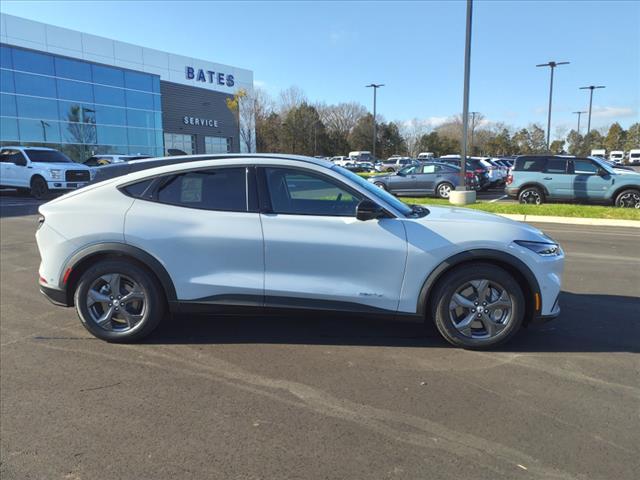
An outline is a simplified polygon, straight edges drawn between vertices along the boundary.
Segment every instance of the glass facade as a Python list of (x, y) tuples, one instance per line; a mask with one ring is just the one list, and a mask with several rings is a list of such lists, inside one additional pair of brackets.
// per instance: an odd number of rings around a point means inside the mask
[(163, 154), (163, 142), (160, 85), (159, 76), (24, 49), (2, 44), (0, 48), (0, 145), (12, 144), (46, 146), (61, 150), (76, 161), (82, 161), (95, 154), (148, 154), (158, 156)]
[(168, 155), (170, 149), (175, 149), (180, 150), (188, 154), (192, 154), (196, 153), (195, 136), (193, 135), (177, 134), (169, 133), (165, 133), (164, 136), (165, 147)]
[(210, 136), (204, 136), (205, 148), (205, 153), (208, 154), (223, 153), (227, 153), (231, 152), (231, 145), (233, 139), (229, 138)]

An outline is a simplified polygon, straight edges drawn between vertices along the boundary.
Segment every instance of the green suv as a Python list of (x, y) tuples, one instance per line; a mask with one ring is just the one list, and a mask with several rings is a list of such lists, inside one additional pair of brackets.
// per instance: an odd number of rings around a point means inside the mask
[(594, 158), (583, 158), (560, 156), (520, 156), (515, 159), (514, 165), (507, 178), (505, 192), (508, 196), (519, 199), (520, 203), (540, 204), (546, 201), (551, 201), (614, 204), (619, 207), (640, 208), (640, 173), (613, 168), (601, 160)]

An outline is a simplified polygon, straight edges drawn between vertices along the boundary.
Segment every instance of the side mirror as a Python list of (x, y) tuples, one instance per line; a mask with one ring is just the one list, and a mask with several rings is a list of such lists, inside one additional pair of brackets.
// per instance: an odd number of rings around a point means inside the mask
[(598, 168), (598, 172), (597, 173), (600, 177), (604, 177), (609, 175), (609, 174), (606, 170), (602, 168)]
[(406, 175), (403, 171), (399, 170), (401, 171), (397, 171), (396, 174), (399, 176), (406, 176)]
[(374, 219), (379, 218), (384, 214), (384, 210), (376, 203), (368, 199), (364, 199), (357, 205), (356, 210), (356, 217), (358, 220), (365, 221)]

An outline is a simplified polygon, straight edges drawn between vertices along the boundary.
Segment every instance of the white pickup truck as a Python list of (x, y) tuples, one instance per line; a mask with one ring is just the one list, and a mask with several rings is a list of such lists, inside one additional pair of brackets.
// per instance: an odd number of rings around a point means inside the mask
[(61, 152), (53, 149), (47, 148), (12, 146), (5, 146), (0, 149), (0, 186), (16, 188), (20, 190), (29, 191), (33, 197), (40, 199), (46, 196), (51, 191), (58, 190), (62, 191), (76, 189), (84, 186), (91, 181), (92, 171), (88, 166), (74, 162)]

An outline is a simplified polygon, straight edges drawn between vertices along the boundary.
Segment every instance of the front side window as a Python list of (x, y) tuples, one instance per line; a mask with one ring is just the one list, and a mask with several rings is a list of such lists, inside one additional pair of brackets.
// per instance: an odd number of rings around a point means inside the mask
[(157, 190), (156, 201), (185, 207), (214, 210), (244, 212), (248, 211), (247, 200), (247, 187), (246, 168), (222, 168), (187, 172), (164, 177)]
[(362, 200), (360, 196), (349, 191), (345, 188), (322, 176), (312, 173), (294, 169), (278, 168), (265, 168), (265, 175), (273, 212), (280, 214), (290, 214), (328, 216), (355, 216), (357, 204)]
[(589, 160), (583, 159), (574, 159), (574, 174), (597, 174), (598, 168), (594, 163)]
[(21, 152), (17, 150), (6, 149), (1, 151), (0, 152), (0, 163), (10, 163), (15, 164), (24, 163), (25, 160)]

